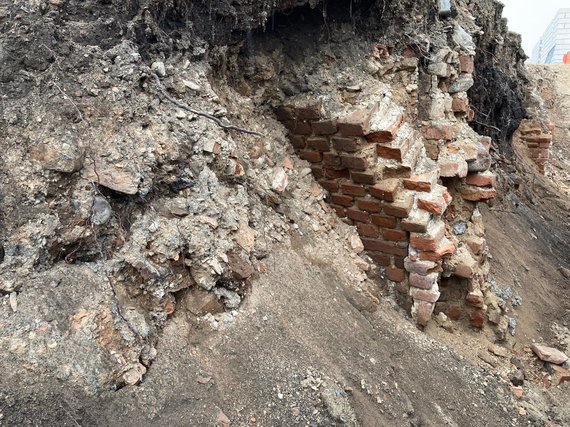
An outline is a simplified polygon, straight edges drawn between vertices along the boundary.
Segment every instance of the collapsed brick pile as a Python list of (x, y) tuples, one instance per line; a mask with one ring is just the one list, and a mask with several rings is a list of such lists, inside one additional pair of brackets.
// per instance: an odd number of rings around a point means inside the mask
[[(393, 100), (390, 94), (363, 106), (353, 107), (351, 111), (330, 111), (320, 102), (292, 101), (278, 109), (277, 115), (290, 131), (290, 140), (300, 157), (310, 163), (313, 174), (329, 193), (328, 201), (340, 217), (357, 228), (369, 256), (384, 269), (385, 275), (410, 305), (413, 317), (420, 325), (426, 325), (434, 311), (443, 311), (453, 319), (468, 315), (473, 326), (482, 327), (487, 315), (486, 299), (488, 267), (483, 225), (476, 204), (496, 197), (495, 176), (491, 172), (490, 139), (476, 134), (467, 124), (472, 115), (466, 91), (473, 85), (473, 47), (459, 45), (456, 51), (446, 47), (434, 54), (426, 69), (415, 68), (418, 87), (413, 92), (407, 109)], [(447, 284), (451, 292), (441, 292), (442, 281)], [(454, 278), (462, 283), (456, 287), (449, 281)], [(401, 61), (408, 60), (411, 53), (409, 48)]]

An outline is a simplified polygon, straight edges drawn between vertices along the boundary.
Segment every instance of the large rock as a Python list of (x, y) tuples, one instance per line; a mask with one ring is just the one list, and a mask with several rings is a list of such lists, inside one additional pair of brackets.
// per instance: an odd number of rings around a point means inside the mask
[(557, 364), (562, 364), (568, 360), (568, 356), (561, 351), (554, 348), (542, 345), (537, 344), (533, 344), (532, 347), (533, 352), (543, 361), (552, 363)]

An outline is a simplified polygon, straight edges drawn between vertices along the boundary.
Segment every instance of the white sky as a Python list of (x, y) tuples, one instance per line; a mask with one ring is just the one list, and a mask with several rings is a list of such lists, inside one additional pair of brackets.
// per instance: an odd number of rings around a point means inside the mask
[(557, 12), (561, 8), (570, 8), (570, 0), (500, 0), (505, 6), (502, 16), (507, 18), (509, 29), (522, 35), (522, 43), (527, 56), (531, 56), (532, 50)]

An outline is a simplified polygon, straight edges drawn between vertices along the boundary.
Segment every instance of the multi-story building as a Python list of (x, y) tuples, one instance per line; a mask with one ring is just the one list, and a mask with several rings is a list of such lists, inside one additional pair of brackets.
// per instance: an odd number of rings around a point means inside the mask
[(563, 58), (566, 53), (570, 51), (570, 8), (564, 8), (559, 10), (554, 18), (549, 25), (541, 38), (533, 50), (531, 57), (531, 62), (541, 64), (558, 64), (563, 63)]

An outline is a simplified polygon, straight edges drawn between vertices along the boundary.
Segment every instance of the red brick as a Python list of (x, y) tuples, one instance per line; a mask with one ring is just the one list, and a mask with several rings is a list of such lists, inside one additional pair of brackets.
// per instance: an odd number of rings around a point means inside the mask
[(412, 233), (410, 237), (410, 243), (413, 247), (422, 251), (435, 251), (438, 247), (440, 242), (443, 238), (445, 234), (445, 227), (443, 222), (439, 222), (438, 224), (431, 223), (428, 227), (428, 231), (425, 233)]
[(432, 288), (438, 282), (439, 274), (437, 273), (432, 273), (425, 276), (412, 272), (409, 276), (410, 285), (417, 288), (428, 290)]
[(377, 147), (377, 155), (385, 159), (392, 159), (397, 161), (402, 162), (405, 153), (403, 153), (401, 148), (397, 148), (378, 144)]
[(409, 215), (413, 206), (414, 198), (411, 196), (407, 195), (391, 203), (385, 203), (383, 207), (386, 214), (401, 218), (407, 218)]
[(367, 212), (352, 208), (353, 209), (347, 209), (347, 215), (349, 218), (359, 222), (368, 223), (370, 220), (370, 216), (368, 212)]
[(365, 196), (366, 194), (366, 190), (364, 186), (362, 185), (355, 184), (349, 183), (345, 183), (341, 184), (342, 193), (345, 194), (355, 196)]
[(356, 157), (352, 156), (341, 156), (341, 160), (342, 166), (351, 169), (359, 171), (363, 171), (367, 169), (368, 165), (368, 160), (365, 158)]
[(311, 124), (313, 131), (315, 135), (331, 135), (336, 133), (337, 129), (336, 120), (321, 120), (323, 121), (312, 122)]
[(550, 134), (542, 134), (538, 135), (532, 135), (524, 136), (523, 138), (526, 142), (545, 143), (550, 143), (552, 140), (552, 135)]
[(336, 167), (340, 166), (341, 164), (341, 160), (339, 156), (333, 153), (328, 152), (324, 152), (322, 156), (323, 160), (323, 165), (327, 166)]
[(319, 180), (325, 177), (322, 167), (318, 166), (311, 166), (311, 170), (313, 174), (314, 177), (318, 180)]
[(295, 108), (294, 112), (298, 120), (317, 120), (321, 119), (322, 115), (322, 109), (321, 105), (309, 105), (311, 106), (299, 107)]
[(394, 201), (399, 188), (400, 182), (398, 179), (387, 179), (369, 188), (369, 193), (373, 196), (379, 199), (387, 201), (392, 202)]
[(366, 108), (355, 111), (348, 115), (338, 119), (338, 131), (344, 136), (363, 136), (367, 134), (370, 128), (370, 124), (371, 116), (377, 107), (370, 109)]
[(307, 146), (311, 149), (323, 152), (331, 150), (330, 149), (330, 145), (328, 139), (325, 137), (308, 137), (306, 141), (307, 142)]
[(379, 235), (379, 231), (378, 227), (372, 224), (358, 223), (356, 224), (358, 233), (362, 236), (366, 237), (377, 238)]
[(311, 163), (318, 163), (322, 161), (322, 153), (321, 153), (317, 151), (313, 151), (303, 150), (299, 155), (300, 158), (307, 161)]
[(338, 216), (341, 218), (345, 218), (346, 216), (346, 210), (344, 207), (331, 205), (332, 207), (336, 212), (337, 216)]
[(306, 146), (306, 141), (304, 136), (300, 135), (290, 135), (289, 138), (292, 145), (295, 149), (304, 149)]
[(440, 292), (436, 289), (427, 290), (414, 287), (410, 288), (410, 294), (414, 300), (423, 301), (433, 303), (437, 302), (440, 296)]
[(340, 151), (352, 153), (353, 152), (357, 152), (361, 147), (361, 141), (356, 138), (332, 137), (332, 144), (335, 150)]
[(459, 60), (460, 67), (460, 72), (463, 73), (472, 74), (474, 70), (474, 60), (473, 56), (467, 55), (460, 55)]
[(469, 102), (467, 98), (454, 98), (452, 101), (452, 110), (453, 112), (462, 113), (467, 113), (469, 109)]
[(382, 229), (382, 235), (385, 240), (392, 241), (406, 241), (408, 240), (408, 236), (406, 231), (399, 230), (395, 229)]
[(432, 124), (423, 128), (423, 134), (426, 139), (441, 140), (450, 140), (453, 138), (454, 134), (453, 130), (450, 124), (444, 123), (438, 124), (433, 122)]
[(353, 197), (344, 195), (334, 194), (330, 194), (330, 199), (332, 203), (346, 207), (350, 207), (354, 204), (354, 200)]
[(402, 256), (407, 256), (408, 250), (407, 244), (400, 243), (396, 242), (388, 242), (379, 240), (364, 238), (363, 237), (362, 241), (364, 245), (365, 249), (373, 251), (382, 252), (393, 255)]
[(291, 121), (287, 121), (284, 123), (287, 128), (294, 134), (303, 135), (309, 135), (312, 133), (312, 129), (309, 123), (307, 122), (297, 120), (293, 120)]
[(403, 257), (399, 257), (395, 256), (394, 259), (394, 265), (399, 268), (404, 269), (404, 262), (405, 258)]
[(377, 213), (381, 211), (382, 208), (381, 203), (373, 199), (357, 199), (357, 204), (358, 208), (364, 210)]
[(339, 185), (337, 181), (335, 180), (321, 180), (319, 182), (323, 188), (332, 193), (337, 192), (339, 189)]
[(391, 264), (391, 256), (387, 254), (383, 253), (376, 252), (372, 252), (368, 254), (378, 265), (383, 266), (390, 266)]
[(376, 177), (374, 172), (369, 170), (369, 171), (360, 172), (358, 171), (351, 171), (350, 173), (350, 177), (354, 182), (362, 184), (371, 185), (372, 185), (376, 183)]
[(293, 121), (295, 118), (294, 114), (291, 108), (283, 106), (280, 106), (275, 109), (275, 114), (278, 120), (282, 122), (289, 121)]
[(388, 267), (385, 272), (388, 279), (394, 282), (402, 282), (406, 279), (406, 274), (405, 270), (394, 267)]
[(486, 318), (486, 310), (482, 309), (476, 309), (471, 312), (470, 319), (470, 325), (480, 329), (484, 326)]
[(472, 173), (467, 176), (465, 181), (467, 184), (479, 187), (493, 187), (496, 182), (496, 175), (492, 173)]
[(529, 148), (530, 157), (536, 159), (548, 159), (549, 157), (549, 151), (548, 149), (538, 148), (531, 148), (530, 150)]
[(351, 175), (349, 170), (347, 169), (338, 169), (327, 167), (325, 168), (324, 169), (324, 176), (329, 179), (337, 179), (344, 178), (348, 179)]
[(474, 202), (490, 200), (495, 198), (497, 194), (496, 190), (491, 188), (469, 187), (464, 187), (461, 191), (461, 195), (463, 199)]
[(432, 198), (418, 198), (417, 203), (418, 207), (421, 209), (436, 215), (441, 215), (447, 208), (447, 204), (443, 197), (436, 196)]
[(411, 190), (421, 192), (432, 192), (433, 177), (432, 173), (427, 172), (429, 173), (414, 175), (409, 178), (403, 180), (404, 188)]
[(456, 249), (455, 244), (445, 237), (440, 243), (438, 247), (435, 251), (431, 252), (420, 252), (420, 259), (423, 260), (436, 261), (440, 260), (444, 257), (450, 255), (454, 253)]
[(371, 215), (371, 222), (381, 227), (388, 228), (395, 228), (397, 225), (397, 221), (396, 217), (376, 214), (372, 214), (374, 215)]

